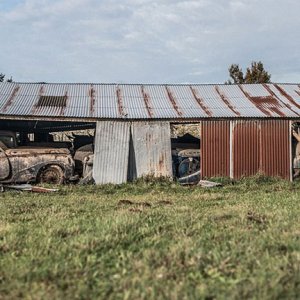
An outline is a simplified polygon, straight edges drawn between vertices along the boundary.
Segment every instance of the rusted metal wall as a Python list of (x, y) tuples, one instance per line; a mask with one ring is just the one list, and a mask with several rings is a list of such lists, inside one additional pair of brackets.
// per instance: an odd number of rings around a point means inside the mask
[(232, 159), (231, 163), (233, 167), (233, 178), (238, 179), (244, 176), (252, 176), (259, 173), (268, 176), (277, 176), (286, 179), (291, 179), (291, 172), (292, 168), (291, 161), (291, 139), (290, 124), (288, 120), (264, 120), (254, 121), (232, 121)]
[(236, 180), (244, 176), (252, 176), (259, 173), (260, 167), (260, 121), (232, 121), (232, 159), (233, 176)]
[(271, 176), (277, 176), (286, 179), (291, 179), (292, 162), (291, 153), (291, 135), (290, 122), (287, 120), (267, 120), (265, 121), (261, 121), (261, 172), (266, 175)]
[(166, 177), (172, 177), (172, 166), (171, 147), (170, 124), (169, 122), (132, 122), (132, 138), (135, 158), (136, 172), (136, 177), (141, 177), (151, 175), (155, 177), (165, 176)]
[(119, 184), (127, 181), (128, 164), (130, 132), (130, 122), (103, 121), (101, 122), (97, 122), (95, 136), (94, 164), (93, 167), (93, 177), (97, 185), (98, 184), (103, 184), (110, 183)]
[(201, 135), (201, 163), (202, 177), (205, 178), (221, 176), (229, 176), (235, 179), (239, 179), (244, 176), (252, 176), (259, 173), (269, 176), (277, 176), (286, 179), (291, 179), (291, 172), (292, 168), (291, 161), (291, 136), (290, 121), (286, 120), (241, 120), (237, 121), (206, 121), (202, 122)]
[(230, 177), (230, 121), (203, 121), (201, 125), (201, 162), (202, 178), (219, 177)]

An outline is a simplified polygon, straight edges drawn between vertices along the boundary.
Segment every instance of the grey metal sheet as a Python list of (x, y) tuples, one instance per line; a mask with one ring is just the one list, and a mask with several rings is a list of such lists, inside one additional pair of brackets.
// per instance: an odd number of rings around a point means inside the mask
[(170, 124), (169, 122), (132, 122), (132, 135), (136, 166), (136, 171), (137, 177), (151, 176), (158, 177), (172, 177), (172, 166), (171, 147)]
[(130, 118), (139, 119), (146, 119), (150, 117), (147, 111), (142, 91), (142, 86), (140, 85), (119, 85), (119, 87), (121, 91), (121, 95), (123, 98), (124, 109), (126, 109), (126, 114), (127, 112), (130, 117)]
[(220, 85), (219, 88), (222, 93), (229, 99), (234, 107), (236, 107), (237, 111), (241, 114), (242, 117), (265, 117), (265, 115), (250, 101), (248, 99), (237, 85)]
[(216, 91), (216, 86), (212, 85), (194, 85), (193, 87), (197, 92), (197, 93), (203, 100), (205, 104), (210, 110), (212, 113), (212, 117), (237, 117), (235, 113), (231, 111), (221, 98)]
[(106, 121), (99, 121), (96, 126), (95, 137), (94, 163), (93, 168), (93, 177), (97, 185), (98, 184), (108, 184), (106, 183), (120, 184), (127, 181), (128, 163), (129, 151), (130, 123), (126, 122)]

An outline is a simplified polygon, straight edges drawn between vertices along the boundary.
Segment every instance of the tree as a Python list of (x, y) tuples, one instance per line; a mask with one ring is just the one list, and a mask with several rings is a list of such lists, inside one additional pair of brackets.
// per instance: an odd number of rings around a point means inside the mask
[(270, 83), (271, 76), (264, 68), (263, 64), (260, 60), (259, 62), (252, 62), (250, 67), (247, 68), (245, 75), (244, 74), (242, 70), (239, 66), (238, 64), (233, 64), (228, 68), (230, 78), (232, 79), (230, 79), (224, 83), (228, 84), (232, 84), (232, 83), (236, 84), (251, 83)]
[[(5, 78), (5, 75), (2, 73), (0, 73), (0, 82), (3, 82)], [(7, 79), (7, 82), (13, 82), (13, 80), (11, 76), (10, 79)]]

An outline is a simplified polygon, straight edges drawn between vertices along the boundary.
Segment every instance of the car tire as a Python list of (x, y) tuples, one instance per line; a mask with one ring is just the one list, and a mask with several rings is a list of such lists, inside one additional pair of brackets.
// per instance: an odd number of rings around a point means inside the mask
[(61, 167), (56, 165), (49, 165), (45, 167), (39, 172), (37, 179), (38, 184), (39, 183), (43, 183), (52, 184), (58, 185), (63, 183), (65, 178), (64, 177), (64, 173)]

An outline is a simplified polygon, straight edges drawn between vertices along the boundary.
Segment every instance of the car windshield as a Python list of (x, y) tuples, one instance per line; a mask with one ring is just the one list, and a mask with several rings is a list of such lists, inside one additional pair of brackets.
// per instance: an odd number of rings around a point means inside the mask
[(4, 143), (8, 148), (14, 148), (15, 146), (14, 142), (14, 138), (12, 136), (6, 135), (0, 135), (0, 141)]

